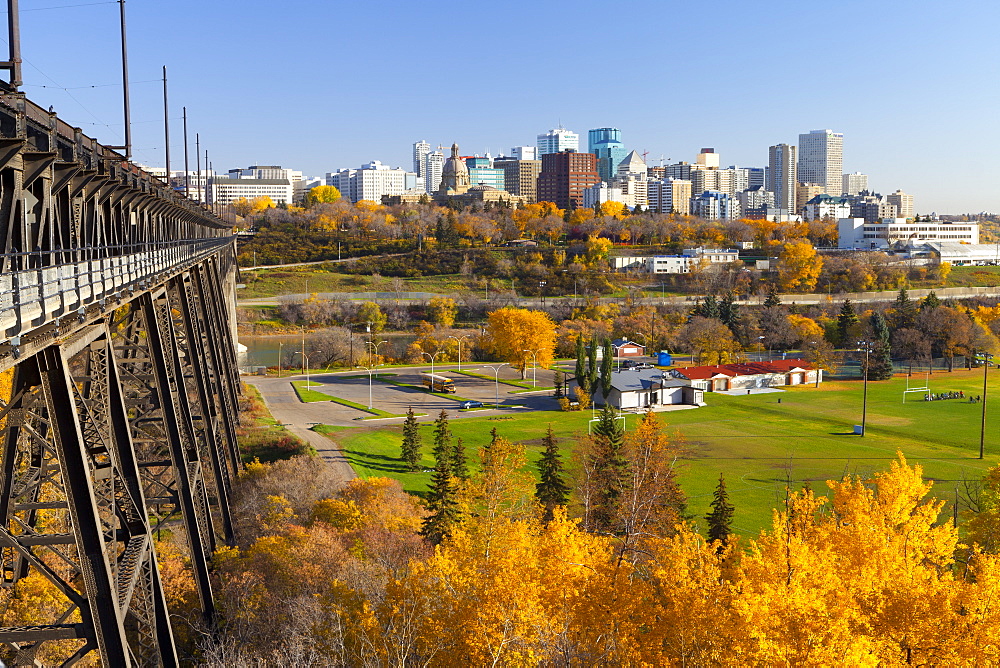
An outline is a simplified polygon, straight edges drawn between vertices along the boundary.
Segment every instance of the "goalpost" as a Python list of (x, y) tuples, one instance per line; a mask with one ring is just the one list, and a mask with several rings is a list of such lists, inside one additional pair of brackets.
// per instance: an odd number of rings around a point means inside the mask
[(929, 394), (929, 370), (925, 376), (925, 382), (924, 386), (911, 388), (909, 384), (910, 382), (909, 374), (906, 379), (906, 389), (903, 390), (903, 403), (905, 404), (907, 394), (921, 392), (925, 394)]

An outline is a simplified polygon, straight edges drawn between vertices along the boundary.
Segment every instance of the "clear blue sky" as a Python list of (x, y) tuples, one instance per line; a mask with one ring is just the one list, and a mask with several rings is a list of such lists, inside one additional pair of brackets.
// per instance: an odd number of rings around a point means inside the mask
[[(181, 105), (188, 107), (191, 142), (199, 131), (217, 169), (276, 163), (314, 175), (375, 160), (409, 168), (411, 143), (424, 138), (433, 145), (459, 143), (464, 153), (501, 152), (515, 145), (534, 144), (535, 135), (560, 123), (585, 137), (589, 127), (620, 127), (627, 147), (649, 152), (649, 159), (693, 160), (700, 147), (715, 146), (725, 165), (764, 166), (771, 143), (796, 143), (798, 133), (827, 127), (845, 134), (844, 171), (869, 173), (871, 186), (884, 193), (900, 188), (914, 195), (918, 213), (1000, 212), (1000, 134), (997, 130), (999, 45), (995, 35), (1000, 6), (995, 0), (970, 0), (964, 3), (864, 1), (816, 2), (720, 0), (712, 3), (642, 0), (625, 3), (509, 0), (505, 2), (300, 1), (127, 0), (135, 159), (163, 165), (162, 105), (158, 80), (162, 64), (169, 69), (173, 167), (182, 166)], [(25, 92), (107, 144), (122, 141), (117, 3), (80, 0), (21, 0)]]

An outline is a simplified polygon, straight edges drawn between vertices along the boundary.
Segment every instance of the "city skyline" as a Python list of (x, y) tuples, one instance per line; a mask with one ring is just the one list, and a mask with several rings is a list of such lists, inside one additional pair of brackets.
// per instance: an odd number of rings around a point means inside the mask
[[(750, 6), (732, 1), (719, 2), (709, 17), (696, 7), (641, 1), (613, 12), (624, 45), (637, 57), (637, 66), (625, 68), (606, 49), (588, 48), (574, 36), (587, 34), (594, 16), (608, 14), (608, 6), (594, 2), (531, 4), (516, 0), (502, 7), (417, 6), (395, 1), (378, 4), (266, 4), (253, 0), (234, 7), (181, 0), (168, 6), (131, 0), (128, 7), (135, 160), (152, 165), (163, 164), (161, 66), (167, 64), (170, 81), (172, 167), (179, 168), (183, 150), (179, 122), (182, 105), (188, 107), (191, 149), (199, 131), (217, 170), (249, 164), (281, 164), (314, 175), (376, 161), (408, 168), (413, 142), (425, 137), (432, 145), (458, 143), (465, 153), (504, 152), (560, 125), (582, 136), (593, 128), (619, 127), (627, 150), (648, 151), (648, 163), (692, 161), (702, 146), (716, 146), (724, 164), (764, 166), (770, 145), (797, 143), (797, 135), (826, 127), (845, 135), (843, 171), (870, 174), (870, 188), (887, 194), (899, 189), (915, 194), (920, 213), (999, 212), (1000, 137), (987, 131), (1000, 95), (991, 82), (1000, 48), (988, 32), (997, 7), (987, 2), (966, 2), (961, 11), (941, 13), (935, 4), (918, 0), (902, 11), (892, 2), (844, 2), (832, 16), (829, 7), (779, 1)], [(66, 7), (52, 0), (48, 6), (21, 6), (25, 93), (102, 142), (120, 143), (121, 126), (116, 2), (88, 3)], [(836, 77), (815, 67), (817, 29), (837, 20), (851, 40), (829, 38), (841, 73)], [(467, 43), (439, 70), (412, 68), (413, 52), (434, 60), (457, 38)], [(504, 62), (485, 77), (473, 54), (478, 47), (502, 49)], [(87, 59), (74, 56), (82, 33), (108, 36), (87, 46)], [(862, 95), (875, 88), (895, 91), (893, 95)], [(665, 43), (672, 54), (667, 62), (657, 56)], [(331, 52), (343, 67), (325, 66)], [(726, 85), (705, 88), (706, 76)], [(781, 48), (768, 48), (767, 40), (781, 38)], [(957, 166), (953, 169), (930, 169), (931, 164)], [(747, 63), (743, 75), (731, 65)]]

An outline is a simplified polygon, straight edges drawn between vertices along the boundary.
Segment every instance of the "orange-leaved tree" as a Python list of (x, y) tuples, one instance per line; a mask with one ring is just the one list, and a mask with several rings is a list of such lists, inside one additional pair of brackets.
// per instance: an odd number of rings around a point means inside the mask
[(542, 368), (548, 368), (552, 362), (556, 336), (555, 331), (556, 325), (545, 312), (511, 307), (505, 307), (491, 312), (488, 317), (483, 344), (484, 349), (498, 359), (507, 362), (513, 367), (520, 370), (522, 379), (525, 377), (528, 364), (533, 363)]

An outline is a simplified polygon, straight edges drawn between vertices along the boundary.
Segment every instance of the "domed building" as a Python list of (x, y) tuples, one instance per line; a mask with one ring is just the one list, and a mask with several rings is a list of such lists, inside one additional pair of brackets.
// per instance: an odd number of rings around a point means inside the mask
[(467, 192), (471, 184), (467, 165), (459, 156), (459, 146), (454, 142), (451, 148), (451, 156), (445, 161), (442, 171), (442, 179), (438, 192), (439, 196), (450, 196), (459, 195)]

